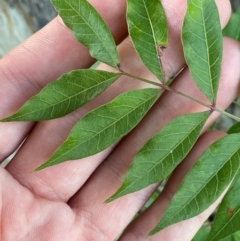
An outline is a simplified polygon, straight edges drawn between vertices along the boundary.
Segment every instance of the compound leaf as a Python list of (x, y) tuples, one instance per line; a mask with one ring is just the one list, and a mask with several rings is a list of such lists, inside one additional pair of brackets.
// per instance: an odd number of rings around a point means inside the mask
[(100, 94), (116, 80), (119, 78), (119, 74), (104, 71), (96, 70), (81, 70), (73, 71), (63, 75), (57, 80), (47, 85), (41, 92), (30, 99), (13, 115), (2, 120), (2, 122), (13, 121), (39, 121), (51, 119), (58, 118), (67, 114), (77, 109), (96, 97), (96, 96)]
[(224, 137), (213, 144), (203, 153), (198, 161), (189, 172), (184, 179), (179, 189), (174, 196), (160, 222), (150, 234), (153, 234), (172, 224), (191, 218), (199, 214), (209, 207), (224, 191), (236, 176), (238, 172), (240, 164), (240, 134), (233, 134)]
[(119, 60), (115, 42), (111, 33), (104, 21), (99, 14), (87, 0), (51, 0), (56, 9), (66, 25), (71, 29), (76, 39), (88, 48), (90, 52), (91, 56), (109, 65), (114, 67), (118, 67)]
[(49, 160), (37, 169), (38, 170), (69, 160), (74, 160), (93, 155), (102, 151), (111, 145), (115, 143), (136, 126), (148, 111), (158, 98), (160, 95), (160, 89), (142, 89), (140, 90), (136, 90), (125, 93), (119, 96), (115, 99), (107, 104), (100, 107), (90, 112), (86, 115), (75, 125), (68, 138), (53, 155)]
[(226, 36), (230, 37), (236, 40), (240, 41), (240, 7), (239, 7), (236, 12), (232, 14), (230, 19), (227, 25), (224, 29), (223, 31), (223, 35)]
[(135, 48), (138, 54), (143, 62), (146, 66), (159, 80), (163, 80), (163, 75), (161, 67), (160, 56), (160, 51), (159, 53), (161, 47), (166, 47), (168, 38), (167, 22), (164, 10), (159, 0), (127, 0), (127, 20), (129, 32), (131, 38), (133, 42)]
[(173, 120), (169, 123), (156, 135), (146, 143), (136, 156), (131, 167), (127, 173), (122, 185), (118, 191), (113, 196), (107, 200), (109, 202), (124, 195), (131, 193), (144, 188), (152, 184), (160, 181), (167, 177), (187, 154), (189, 152), (199, 136), (203, 126), (209, 115), (209, 112), (203, 112), (201, 113), (188, 114), (179, 117)]
[(240, 179), (237, 175), (238, 180), (234, 184), (228, 192), (224, 198), (217, 211), (211, 231), (207, 239), (207, 241), (218, 241), (240, 230), (240, 222), (239, 224), (240, 216), (240, 197), (239, 193), (240, 187)]
[(188, 7), (182, 30), (182, 39), (185, 58), (193, 78), (199, 88), (212, 103), (216, 103), (216, 97), (218, 88), (221, 69), (222, 51), (222, 34), (218, 11), (217, 7), (214, 0), (188, 0)]

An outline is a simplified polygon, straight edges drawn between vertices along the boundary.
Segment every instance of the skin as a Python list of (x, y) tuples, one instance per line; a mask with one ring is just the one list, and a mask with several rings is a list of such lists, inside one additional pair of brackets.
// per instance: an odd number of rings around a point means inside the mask
[[(1, 214), (0, 239), (4, 241), (31, 240), (72, 241), (76, 240), (93, 241), (113, 241), (125, 229), (120, 241), (155, 241), (160, 240), (173, 241), (177, 239), (181, 241), (190, 241), (205, 220), (217, 205), (220, 199), (201, 215), (186, 221), (171, 226), (151, 237), (146, 236), (158, 222), (170, 200), (184, 176), (204, 150), (212, 143), (225, 134), (218, 131), (204, 133), (198, 141), (186, 159), (180, 164), (171, 177), (163, 193), (149, 209), (132, 222), (132, 218), (145, 203), (157, 186), (153, 185), (140, 191), (123, 197), (109, 204), (102, 203), (119, 188), (126, 172), (132, 161), (134, 156), (143, 145), (150, 138), (172, 119), (182, 114), (206, 110), (206, 108), (175, 94), (166, 92), (144, 119), (139, 126), (119, 143), (96, 155), (78, 161), (66, 162), (39, 172), (31, 172), (38, 166), (47, 160), (64, 140), (75, 123), (79, 119), (90, 110), (110, 100), (120, 93), (132, 89), (146, 87), (150, 85), (122, 76), (118, 81), (111, 86), (104, 94), (82, 108), (67, 116), (56, 120), (38, 123), (0, 123), (0, 157), (2, 161), (10, 154), (27, 138), (15, 157), (5, 169), (0, 168), (0, 210)], [(77, 42), (58, 16), (44, 28), (14, 50), (0, 61), (0, 118), (6, 117), (16, 111), (25, 101), (38, 92), (47, 84), (66, 72), (74, 69), (90, 67), (94, 61), (83, 46)], [(126, 23), (124, 19), (126, 8), (124, 0), (105, 0), (104, 2), (97, 0), (90, 0), (91, 4), (97, 9), (109, 26), (117, 43), (123, 70), (145, 78), (154, 79), (138, 58), (127, 35)], [(166, 78), (173, 76), (185, 65), (180, 38), (180, 28), (186, 8), (186, 0), (162, 0), (168, 18), (170, 31), (170, 42), (162, 57)], [(240, 45), (235, 41), (225, 37), (221, 78), (217, 102), (218, 107), (224, 109), (234, 100), (238, 93), (240, 72), (238, 65), (240, 61)], [(188, 70), (184, 69), (173, 84), (174, 88), (207, 102), (206, 98), (200, 93), (191, 78)], [(222, 26), (226, 25), (231, 13), (230, 3), (225, 0), (217, 0)], [(218, 113), (213, 113), (206, 125), (204, 130), (218, 117)], [(101, 64), (99, 69), (112, 70), (105, 65)]]

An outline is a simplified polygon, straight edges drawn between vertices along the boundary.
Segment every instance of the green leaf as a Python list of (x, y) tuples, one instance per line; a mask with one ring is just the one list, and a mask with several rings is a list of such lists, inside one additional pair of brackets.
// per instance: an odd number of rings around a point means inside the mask
[(105, 23), (97, 11), (85, 0), (51, 0), (56, 9), (66, 25), (71, 29), (76, 39), (88, 48), (92, 57), (93, 57), (109, 65), (114, 67), (118, 67), (119, 60), (116, 45), (110, 31)]
[(223, 35), (226, 36), (230, 37), (238, 41), (240, 41), (240, 6), (235, 13), (233, 13), (227, 25), (224, 29), (223, 31)]
[(230, 134), (239, 133), (240, 131), (240, 122), (238, 122), (232, 126), (228, 131), (227, 133)]
[(239, 224), (240, 216), (240, 197), (239, 193), (240, 187), (240, 179), (237, 175), (238, 179), (227, 193), (219, 207), (213, 224), (212, 229), (207, 239), (207, 241), (218, 241), (240, 230), (240, 222)]
[(127, 173), (122, 185), (116, 193), (106, 201), (108, 202), (112, 201), (124, 195), (137, 191), (162, 180), (168, 176), (183, 159), (191, 149), (199, 136), (203, 126), (209, 115), (209, 112), (204, 112), (198, 113), (184, 115), (177, 118), (168, 123), (161, 131), (146, 143), (136, 156), (131, 167)]
[(127, 20), (129, 32), (131, 38), (133, 42), (135, 48), (138, 54), (143, 62), (146, 66), (159, 80), (163, 80), (163, 74), (162, 72), (159, 51), (159, 47), (166, 47), (168, 39), (168, 35), (167, 22), (164, 10), (159, 0), (127, 0)]
[(217, 7), (214, 0), (188, 0), (188, 7), (183, 26), (182, 33), (182, 39), (185, 58), (193, 78), (199, 88), (212, 103), (216, 103), (216, 97), (218, 88), (221, 69), (222, 53), (222, 32)]
[(157, 191), (155, 192), (154, 192), (147, 202), (146, 202), (144, 206), (141, 210), (145, 210), (149, 207), (150, 207), (152, 203), (156, 200), (159, 195), (158, 191)]
[(119, 78), (119, 74), (96, 70), (92, 70), (79, 70), (70, 72), (62, 76), (57, 80), (47, 85), (41, 92), (30, 99), (13, 115), (2, 120), (2, 122), (13, 121), (38, 121), (52, 119), (60, 117), (65, 115), (77, 109), (96, 97), (101, 93), (115, 81)]
[(205, 241), (210, 232), (211, 228), (209, 224), (209, 226), (205, 225), (203, 225), (200, 230), (199, 230), (195, 236), (192, 241)]
[(38, 170), (69, 160), (74, 160), (93, 155), (102, 151), (111, 145), (115, 143), (135, 127), (140, 121), (159, 97), (160, 93), (160, 89), (142, 89), (140, 90), (135, 90), (122, 94), (112, 101), (90, 112), (77, 123), (71, 132), (68, 138), (53, 155), (49, 160), (37, 169)]
[[(233, 235), (235, 239), (235, 241), (240, 241), (240, 232), (236, 232), (238, 233), (234, 233)], [(225, 241), (225, 240), (224, 239), (224, 241)]]
[(226, 136), (216, 142), (212, 145), (203, 153), (198, 161), (185, 177), (179, 189), (174, 196), (162, 218), (162, 219), (155, 229), (150, 233), (153, 234), (172, 224), (191, 218), (201, 213), (211, 205), (224, 191), (234, 178), (239, 170), (240, 162), (239, 156), (240, 154), (240, 134), (231, 134), (233, 135)]

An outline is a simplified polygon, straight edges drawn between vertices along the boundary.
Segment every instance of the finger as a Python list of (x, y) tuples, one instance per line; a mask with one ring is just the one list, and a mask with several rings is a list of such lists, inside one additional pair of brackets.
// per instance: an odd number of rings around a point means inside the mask
[[(45, 85), (67, 71), (78, 68), (84, 68), (90, 66), (93, 61), (85, 48), (77, 43), (68, 29), (59, 22), (59, 18), (56, 18), (46, 27), (28, 40), (23, 44), (12, 52), (6, 57), (0, 61), (0, 83), (2, 87), (0, 91), (2, 98), (0, 109), (0, 118), (6, 117), (14, 112), (28, 99), (39, 91)], [(175, 68), (172, 63), (178, 63), (179, 67), (184, 63), (176, 60), (183, 60), (182, 51), (175, 52), (175, 46), (178, 48), (180, 43), (180, 37), (179, 32), (186, 5), (181, 0), (176, 0), (171, 2), (163, 1), (168, 17), (173, 23), (169, 25), (171, 34), (172, 47), (167, 50), (172, 57), (172, 61), (163, 58), (164, 65), (166, 66), (166, 72), (174, 72), (167, 69)], [(112, 1), (102, 3), (101, 1), (90, 1), (105, 19), (111, 30), (117, 42), (120, 42), (126, 34), (125, 9), (125, 1), (112, 2)], [(31, 129), (32, 125), (28, 123), (0, 123), (0, 130), (2, 137), (0, 140), (0, 160), (3, 160), (12, 153), (23, 140)], [(220, 11), (224, 10), (224, 14), (221, 15), (222, 25), (226, 25), (229, 15), (229, 8), (225, 8), (225, 1), (217, 1)], [(10, 93), (12, 97), (11, 100), (9, 97)], [(11, 145), (6, 145), (6, 143), (11, 143)]]
[[(0, 106), (0, 118), (6, 117), (14, 112), (21, 106), (31, 97), (42, 89), (46, 84), (60, 76), (60, 75), (73, 69), (84, 68), (90, 67), (94, 61), (90, 56), (86, 48), (77, 42), (68, 28), (57, 17), (53, 21), (10, 53), (0, 61), (0, 83), (1, 87), (0, 92), (1, 99)], [(124, 19), (125, 9), (125, 1), (112, 1), (108, 0), (103, 3), (102, 1), (92, 0), (90, 2), (100, 13), (106, 21), (112, 32), (117, 43), (122, 41), (127, 33), (126, 23)], [(32, 125), (28, 123), (0, 123), (0, 130), (1, 135), (0, 146), (0, 160), (2, 160), (12, 152), (22, 141), (29, 131)]]
[[(62, 163), (49, 169), (34, 173), (32, 171), (38, 166), (48, 159), (62, 142), (66, 139), (75, 122), (92, 109), (109, 101), (121, 93), (133, 89), (147, 87), (145, 83), (124, 77), (121, 77), (118, 81), (111, 86), (106, 92), (82, 108), (67, 116), (56, 120), (38, 123), (15, 157), (7, 167), (7, 170), (22, 184), (30, 189), (38, 195), (54, 200), (59, 200), (66, 201), (81, 187), (96, 168), (107, 156), (111, 151), (113, 147), (108, 148), (107, 150), (91, 157), (82, 159), (81, 162)], [(139, 63), (139, 59), (128, 37), (118, 48), (122, 62), (122, 67), (126, 71), (130, 71), (141, 76), (152, 77), (143, 65)], [(98, 68), (111, 71), (111, 69), (105, 65), (101, 64)], [(175, 73), (179, 70), (176, 65), (176, 69), (171, 69), (172, 72), (167, 72), (169, 76)], [(68, 179), (70, 175), (72, 179)]]
[[(140, 88), (146, 85), (136, 81), (123, 77), (111, 87), (108, 91), (91, 103), (73, 114), (59, 120), (55, 120), (38, 124), (13, 161), (7, 168), (10, 172), (18, 181), (32, 190), (38, 195), (54, 199), (58, 199), (66, 201), (70, 197), (78, 190), (111, 150), (111, 148), (95, 156), (83, 160), (77, 163), (73, 162), (69, 163), (65, 163), (45, 171), (37, 173), (32, 173), (32, 170), (49, 158), (54, 151), (66, 137), (69, 131), (77, 120), (83, 116), (89, 110), (108, 101), (120, 93), (131, 89)], [(169, 24), (170, 28), (170, 42), (168, 48), (164, 54), (163, 60), (165, 66), (171, 66), (165, 70), (166, 75), (169, 77), (177, 73), (184, 65), (184, 59), (182, 53), (181, 41), (175, 42), (175, 37), (180, 40), (180, 31), (179, 27), (183, 17), (184, 9), (182, 9), (177, 20)], [(153, 77), (142, 65), (133, 48), (129, 39), (128, 39), (119, 46), (119, 51), (123, 69), (142, 77)], [(170, 2), (164, 2), (167, 12), (167, 14), (170, 18), (175, 12), (174, 4), (178, 5), (180, 1), (172, 1)], [(227, 22), (227, 12), (225, 8), (222, 12), (223, 17), (223, 25)], [(106, 66), (101, 67), (106, 70)], [(71, 175), (71, 179), (67, 178)], [(178, 20), (179, 24), (176, 24)]]
[[(163, 63), (164, 71), (171, 72), (170, 70), (175, 68), (175, 65), (178, 65), (178, 67), (183, 67), (184, 59), (181, 42), (181, 36), (180, 32), (181, 30), (184, 17), (187, 7), (187, 1), (177, 0), (172, 1), (162, 0), (161, 2), (166, 12), (168, 22), (169, 38), (169, 43), (166, 50), (164, 50), (163, 57), (161, 58)], [(216, 0), (216, 2), (219, 12), (222, 29), (225, 27), (229, 20), (231, 13), (231, 6), (230, 1)], [(173, 77), (166, 74), (167, 79)]]
[[(168, 122), (175, 117), (182, 114), (201, 111), (205, 110), (205, 107), (190, 101), (181, 96), (173, 95), (172, 93), (166, 92), (137, 127), (126, 137), (100, 166), (76, 195), (71, 199), (69, 203), (76, 211), (80, 218), (82, 214), (80, 210), (84, 209), (91, 214), (96, 214), (93, 225), (98, 226), (107, 233), (108, 226), (105, 229), (106, 220), (110, 223), (112, 227), (111, 231), (113, 236), (121, 232), (127, 225), (148, 199), (155, 187), (154, 185), (135, 193), (123, 197), (107, 205), (102, 203), (113, 194), (120, 186), (128, 168), (129, 168), (134, 157), (141, 147)], [(227, 38), (224, 42), (224, 59), (222, 67), (222, 74), (220, 88), (220, 94), (223, 90), (232, 94), (222, 96), (223, 100), (218, 102), (223, 109), (230, 104), (237, 94), (237, 89), (240, 72), (237, 68), (237, 64), (240, 59), (239, 43)], [(179, 75), (179, 76), (173, 84), (173, 88), (180, 89), (185, 93), (193, 95), (202, 100), (206, 98), (201, 94), (192, 80), (187, 69)], [(228, 70), (231, 65), (231, 71)], [(230, 81), (233, 83), (227, 85)], [(208, 126), (212, 123), (209, 121)]]
[[(173, 196), (179, 187), (184, 177), (191, 168), (195, 163), (203, 152), (205, 150), (213, 143), (226, 134), (218, 131), (210, 132), (204, 134), (198, 141), (187, 157), (174, 171), (169, 180), (163, 191), (153, 205), (129, 225), (129, 226), (125, 231), (120, 241), (129, 240), (135, 241), (140, 240), (145, 240), (149, 232), (156, 226)], [(195, 234), (204, 222), (216, 207), (219, 203), (220, 199), (210, 207), (204, 212), (196, 217), (190, 219), (170, 226), (158, 233), (148, 239), (149, 241), (162, 240), (175, 241), (177, 236), (179, 241), (190, 241)]]

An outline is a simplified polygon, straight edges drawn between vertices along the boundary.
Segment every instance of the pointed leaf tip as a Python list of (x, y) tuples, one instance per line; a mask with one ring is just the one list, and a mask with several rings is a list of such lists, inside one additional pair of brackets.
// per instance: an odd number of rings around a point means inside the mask
[(170, 225), (196, 216), (208, 208), (225, 190), (237, 175), (240, 165), (240, 134), (232, 134), (222, 138), (210, 146), (202, 155), (186, 176), (170, 203), (161, 220), (151, 233), (155, 233)]
[(119, 74), (98, 70), (89, 69), (85, 70), (83, 69), (70, 72), (61, 76), (58, 80), (52, 82), (42, 89), (38, 94), (34, 96), (30, 99), (14, 114), (2, 120), (2, 122), (17, 121), (39, 121), (52, 119), (61, 117), (70, 113), (81, 107), (93, 99), (100, 94), (106, 89), (115, 81), (119, 78)]
[(34, 168), (34, 172), (36, 172), (46, 169), (48, 167), (50, 167), (50, 165), (41, 165), (35, 169)]
[(37, 167), (36, 170), (35, 168), (33, 172), (37, 172), (43, 170), (45, 168), (42, 166)]
[(74, 127), (66, 140), (53, 155), (44, 165), (49, 166), (55, 165), (62, 162), (70, 160), (75, 160), (90, 156), (99, 153), (118, 141), (136, 126), (152, 106), (160, 95), (159, 89), (152, 89), (148, 89), (134, 90), (123, 94), (119, 96), (112, 101), (90, 112), (81, 119)]
[(110, 198), (106, 200), (105, 199), (104, 203), (107, 204), (113, 201), (115, 201)]
[(198, 138), (204, 124), (209, 116), (209, 111), (205, 112), (189, 114), (181, 116), (169, 122), (160, 132), (147, 142), (137, 154), (133, 161), (133, 162), (124, 179), (123, 183), (116, 193), (109, 198), (108, 201), (112, 201), (120, 197), (139, 190), (162, 180), (168, 176), (183, 159), (191, 149)]
[(117, 64), (119, 63), (119, 59), (115, 42), (111, 33), (109, 29), (104, 21), (99, 14), (95, 9), (88, 1), (84, 0), (51, 0), (54, 6), (59, 13), (64, 22), (72, 31), (77, 40), (88, 48), (92, 56), (100, 61), (105, 63), (113, 67), (117, 68)]

